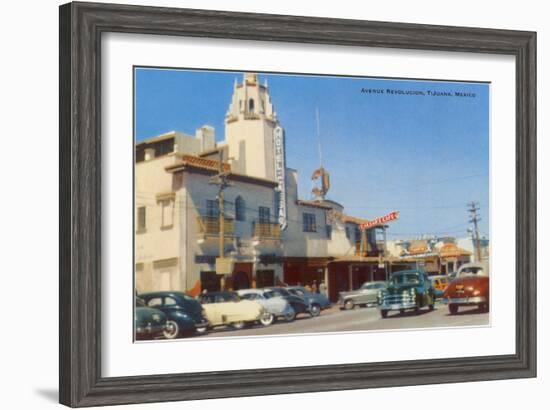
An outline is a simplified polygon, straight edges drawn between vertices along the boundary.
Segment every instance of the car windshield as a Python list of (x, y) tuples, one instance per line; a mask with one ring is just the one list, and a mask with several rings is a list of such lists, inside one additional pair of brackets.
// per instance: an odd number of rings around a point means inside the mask
[(391, 282), (396, 285), (409, 284), (419, 284), (420, 282), (420, 278), (418, 273), (406, 273), (408, 274), (403, 274), (395, 275), (391, 278)]
[(290, 294), (286, 291), (283, 291), (283, 289), (273, 289), (265, 293), (265, 297), (267, 298), (280, 297), (284, 297), (289, 295)]
[(248, 300), (256, 300), (261, 299), (260, 295), (255, 293), (248, 293), (246, 294), (241, 294), (240, 297), (241, 299)]
[(240, 300), (238, 296), (235, 294), (231, 293), (227, 293), (225, 294), (221, 294), (217, 295), (215, 299), (216, 303), (231, 302), (236, 302)]
[(479, 267), (475, 266), (477, 267), (469, 267), (463, 268), (460, 272), (460, 277), (474, 275), (482, 276), (485, 275), (483, 268)]
[(181, 294), (180, 297), (184, 299), (186, 301), (195, 301), (195, 297), (194, 299), (193, 297), (186, 294)]
[(380, 283), (366, 283), (362, 285), (361, 289), (379, 289), (384, 287), (384, 284)]

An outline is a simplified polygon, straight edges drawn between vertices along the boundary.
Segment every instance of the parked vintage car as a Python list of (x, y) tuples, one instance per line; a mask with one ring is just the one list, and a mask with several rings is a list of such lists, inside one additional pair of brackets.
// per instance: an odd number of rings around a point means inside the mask
[(236, 292), (225, 291), (220, 292), (209, 292), (198, 296), (198, 300), (202, 305), (205, 311), (207, 319), (212, 327), (219, 326), (229, 325), (236, 329), (241, 329), (247, 324), (259, 322), (266, 326), (270, 325), (274, 322), (272, 316), (258, 301), (246, 300), (241, 300)]
[(271, 298), (282, 298), (288, 301), (296, 313), (296, 315), (305, 313), (310, 315), (313, 317), (320, 315), (320, 309), (311, 309), (309, 302), (303, 298), (294, 294), (290, 293), (286, 288), (278, 287), (271, 287), (269, 288), (265, 288), (266, 294), (265, 292), (266, 297)]
[(182, 292), (168, 291), (160, 291), (141, 294), (140, 297), (144, 301), (147, 306), (152, 307), (161, 311), (165, 314), (167, 319), (166, 328), (164, 332), (164, 337), (168, 339), (173, 339), (187, 335), (191, 335), (195, 333), (201, 333), (205, 332), (209, 325), (208, 321), (205, 316), (202, 306), (192, 297)]
[(288, 301), (283, 298), (270, 297), (266, 295), (267, 291), (263, 289), (243, 289), (236, 292), (242, 300), (252, 300), (261, 304), (271, 316), (271, 322), (278, 318), (282, 318), (287, 321), (292, 321), (296, 318), (296, 313)]
[(397, 310), (402, 314), (408, 309), (414, 309), (418, 314), (420, 309), (427, 306), (430, 310), (434, 309), (435, 298), (433, 286), (426, 273), (422, 270), (409, 270), (394, 272), (390, 277), (387, 288), (384, 290), (380, 291), (378, 299), (380, 313), (382, 318), (386, 318), (390, 310)]
[(435, 275), (429, 277), (432, 283), (432, 284), (436, 298), (441, 298), (443, 295), (445, 290), (449, 284), (450, 281), (446, 275)]
[(451, 315), (457, 314), (460, 306), (477, 306), (484, 311), (489, 311), (489, 270), (487, 264), (477, 263), (468, 263), (461, 266), (458, 271), (455, 279), (449, 285), (443, 295), (443, 301), (448, 304), (448, 308)]
[(147, 307), (144, 301), (140, 298), (136, 298), (135, 319), (135, 332), (136, 340), (142, 340), (151, 339), (162, 336), (166, 328), (166, 315), (159, 310)]
[(308, 290), (302, 286), (290, 286), (285, 288), (291, 293), (304, 299), (309, 302), (310, 306), (310, 311), (312, 310), (320, 312), (321, 311), (330, 308), (332, 304), (331, 303), (327, 296), (324, 295), (324, 294), (312, 292)]
[(374, 281), (370, 282), (366, 282), (358, 289), (346, 292), (340, 292), (338, 303), (340, 309), (352, 310), (355, 306), (367, 306), (371, 304), (376, 304), (379, 292), (387, 288), (386, 282), (382, 281)]

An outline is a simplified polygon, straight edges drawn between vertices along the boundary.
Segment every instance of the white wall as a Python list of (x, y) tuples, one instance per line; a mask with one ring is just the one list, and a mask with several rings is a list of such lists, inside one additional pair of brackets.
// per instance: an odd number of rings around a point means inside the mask
[[(58, 0), (30, 0), (23, 2), (5, 2), (2, 7), (3, 22), (0, 26), (2, 43), (2, 62), (0, 66), (2, 113), (1, 117), (3, 158), (0, 164), (5, 199), (2, 204), (2, 254), (3, 294), (1, 302), (14, 326), (0, 337), (0, 361), (2, 365), (2, 407), (10, 409), (38, 409), (57, 408), (57, 334), (58, 172), (58, 107), (57, 103), (58, 49)], [(236, 0), (142, 1), (117, 0), (117, 2), (274, 13), (439, 24), (534, 30), (539, 31), (538, 42), (538, 136), (550, 135), (550, 123), (547, 116), (550, 91), (547, 74), (550, 70), (548, 12), (543, 1), (526, 0), (521, 2), (464, 0), (460, 2), (423, 1), (365, 2), (342, 0), (337, 2), (257, 1)], [(164, 409), (216, 409), (220, 408), (261, 409), (299, 408), (333, 409), (356, 403), (369, 408), (401, 408), (405, 402), (410, 410), (425, 408), (425, 400), (429, 399), (435, 408), (443, 407), (447, 410), (464, 409), (464, 402), (455, 398), (465, 396), (478, 408), (543, 408), (550, 388), (549, 324), (550, 305), (539, 296), (539, 379), (424, 386), (221, 400), (129, 406), (123, 408)], [(548, 206), (549, 165), (541, 162), (550, 155), (549, 138), (539, 138), (539, 249), (549, 249), (548, 216), (541, 211)], [(543, 263), (539, 263), (538, 290), (550, 288), (550, 280)], [(28, 149), (22, 145), (23, 128)], [(20, 155), (13, 154), (22, 150), (25, 154), (23, 163)], [(32, 320), (36, 313), (40, 314), (40, 320)]]

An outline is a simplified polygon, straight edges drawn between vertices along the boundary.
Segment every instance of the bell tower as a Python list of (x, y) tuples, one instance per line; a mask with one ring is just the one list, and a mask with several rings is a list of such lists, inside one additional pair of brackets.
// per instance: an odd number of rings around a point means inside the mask
[(229, 152), (229, 157), (233, 158), (232, 167), (236, 172), (275, 181), (274, 148), (274, 131), (279, 124), (269, 93), (267, 82), (260, 84), (259, 77), (257, 73), (245, 73), (241, 84), (235, 80), (232, 98), (225, 119), (225, 138)]

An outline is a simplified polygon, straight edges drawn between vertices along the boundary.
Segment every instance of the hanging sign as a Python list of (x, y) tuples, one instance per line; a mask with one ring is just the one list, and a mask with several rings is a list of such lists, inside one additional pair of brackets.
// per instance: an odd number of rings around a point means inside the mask
[(283, 127), (277, 126), (274, 130), (274, 153), (275, 177), (278, 184), (278, 220), (281, 230), (285, 229), (287, 225), (287, 220), (286, 175), (285, 153), (284, 132)]
[(392, 221), (398, 219), (399, 213), (398, 211), (395, 211), (383, 216), (360, 224), (359, 227), (361, 230), (365, 230), (375, 226), (384, 224), (384, 223)]

